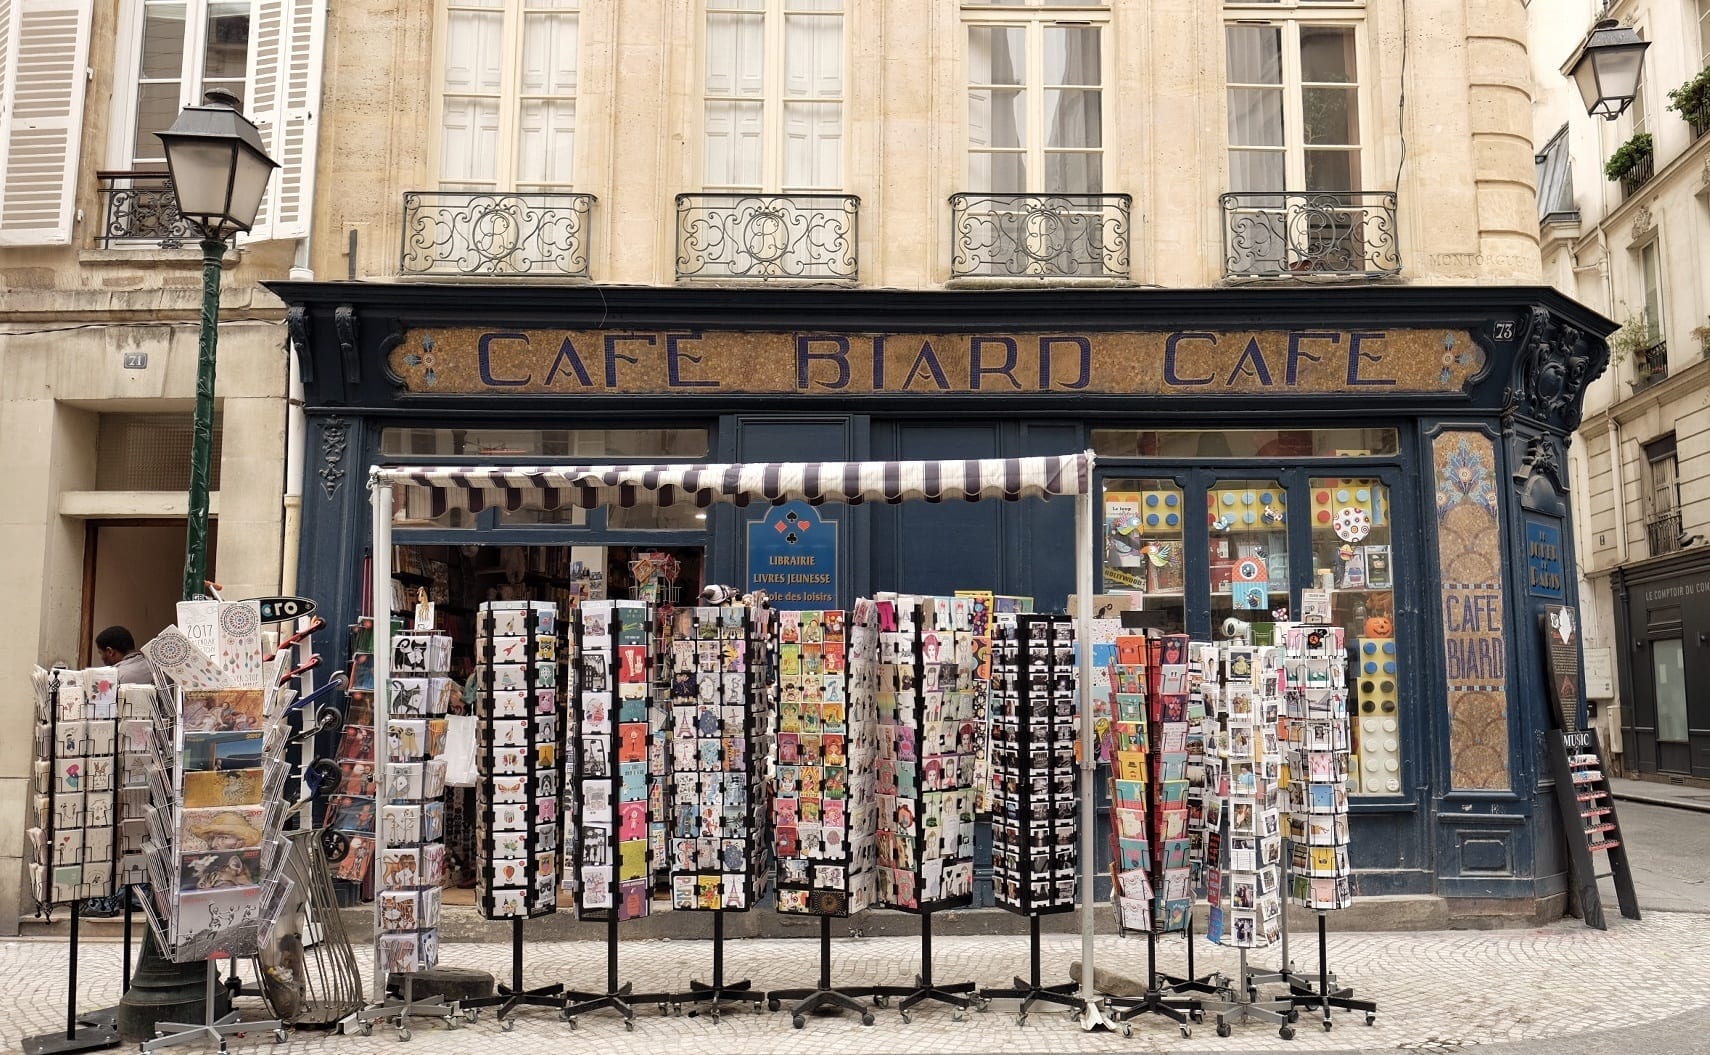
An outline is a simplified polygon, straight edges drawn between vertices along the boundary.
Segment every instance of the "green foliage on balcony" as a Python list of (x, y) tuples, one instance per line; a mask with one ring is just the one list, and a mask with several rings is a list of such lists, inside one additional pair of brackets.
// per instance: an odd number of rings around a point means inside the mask
[(1640, 133), (1635, 135), (1615, 150), (1607, 161), (1605, 168), (1606, 177), (1612, 181), (1622, 180), (1653, 158), (1653, 141), (1650, 133)]

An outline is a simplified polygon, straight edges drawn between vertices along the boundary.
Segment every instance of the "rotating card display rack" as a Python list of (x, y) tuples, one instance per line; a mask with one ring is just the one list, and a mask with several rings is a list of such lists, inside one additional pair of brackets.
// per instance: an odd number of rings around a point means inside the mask
[(563, 1014), (572, 1024), (577, 1016), (604, 1009), (617, 1011), (631, 1030), (635, 1021), (631, 984), (618, 982), (618, 923), (649, 914), (652, 871), (649, 860), (651, 814), (649, 788), (650, 748), (649, 695), (653, 657), (653, 608), (643, 601), (584, 601), (574, 613), (575, 661), (580, 665), (575, 704), (576, 749), (573, 757), (574, 836), (564, 841), (571, 867), (565, 867), (565, 882), (574, 884), (578, 918), (607, 923), (607, 987), (603, 993), (570, 993)]
[(477, 718), (478, 817), (477, 848), (478, 904), (485, 919), (511, 919), (512, 972), (509, 984), (500, 983), (497, 995), (460, 1002), (467, 1011), (494, 1005), (503, 1030), (515, 1028), (512, 1013), (519, 1007), (563, 1008), (562, 984), (526, 989), (523, 980), (523, 921), (556, 912), (559, 877), (560, 804), (563, 790), (562, 719), (557, 605), (551, 602), (510, 600), (484, 602), (478, 612), (476, 645), (478, 701), (472, 701)]
[(399, 974), (403, 980), (402, 999), (385, 1001), (356, 1013), (354, 1020), (365, 1035), (377, 1021), (393, 1022), (400, 1039), (408, 1039), (411, 1016), (440, 1017), (451, 1027), (459, 1010), (438, 996), (417, 1000), (413, 994), (414, 975), (438, 965), (441, 885), (446, 871), (444, 793), (451, 637), (427, 631), (393, 635), (389, 660), (375, 675), (387, 678), (386, 738), (376, 831), (375, 930), (377, 976), (383, 980)]
[(724, 913), (750, 910), (763, 892), (771, 868), (765, 764), (771, 755), (769, 689), (766, 638), (769, 609), (743, 604), (678, 608), (672, 614), (669, 650), (658, 665), (665, 669), (669, 766), (666, 832), (669, 879), (673, 909), (713, 913), (713, 970), (711, 982), (690, 981), (688, 991), (635, 997), (635, 1002), (656, 1002), (679, 1013), (684, 1004), (708, 1003), (710, 1016), (717, 1021), (724, 1003), (761, 1004), (766, 998), (747, 981), (726, 981), (723, 975)]
[(972, 603), (968, 598), (881, 595), (876, 599), (879, 625), (878, 836), (877, 903), (921, 916), (921, 969), (914, 986), (878, 986), (873, 998), (880, 1007), (894, 996), (906, 1022), (913, 1006), (928, 1000), (951, 1004), (958, 1018), (971, 1002), (983, 1003), (973, 982), (935, 983), (932, 972), (932, 913), (971, 904), (973, 891), (975, 732)]
[(1034, 1004), (1056, 1004), (1077, 1013), (1085, 1009), (1074, 981), (1045, 986), (1041, 976), (1040, 916), (1074, 910), (1076, 902), (1079, 800), (1077, 790), (1078, 687), (1074, 622), (1064, 615), (1022, 615), (1000, 619), (992, 645), (992, 776), (995, 782), (992, 829), (994, 895), (1000, 907), (1029, 917), (1029, 976), (1015, 976), (1013, 988), (982, 989), (982, 998), (1018, 999), (1017, 1022), (1022, 1025)]
[(1287, 806), (1289, 851), (1287, 877), (1289, 902), (1314, 911), (1317, 922), (1319, 967), (1316, 978), (1296, 976), (1288, 959), (1285, 930), (1282, 959), (1291, 1001), (1299, 1008), (1321, 1010), (1324, 1030), (1332, 1029), (1332, 1008), (1364, 1013), (1368, 1026), (1374, 1023), (1377, 1006), (1373, 1001), (1354, 998), (1351, 988), (1337, 988), (1327, 962), (1326, 914), (1352, 905), (1348, 800), (1351, 740), (1343, 628), (1330, 626), (1289, 625), (1282, 628), (1285, 705), (1283, 729), (1288, 762)]
[[(807, 1015), (824, 1008), (857, 1012), (865, 1026), (874, 1023), (872, 1012), (856, 998), (874, 996), (873, 988), (832, 987), (830, 972), (831, 920), (864, 911), (873, 901), (877, 851), (877, 801), (876, 606), (864, 598), (851, 610), (782, 611), (775, 614), (772, 638), (779, 695), (779, 723), (775, 741), (777, 765), (772, 831), (778, 870), (777, 911), (819, 916), (820, 966), (817, 987), (770, 991), (767, 996), (768, 1009), (779, 1010), (784, 1001), (797, 1001), (791, 1009), (792, 1025), (803, 1029)], [(817, 668), (811, 673), (803, 650), (818, 644)]]
[(374, 621), (372, 616), (360, 616), (350, 628), (351, 664), (348, 677), (342, 728), (331, 758), (341, 774), (327, 799), (323, 823), (323, 844), (334, 878), (358, 885), (359, 897), (372, 898), (372, 888), (378, 776), (374, 708)]

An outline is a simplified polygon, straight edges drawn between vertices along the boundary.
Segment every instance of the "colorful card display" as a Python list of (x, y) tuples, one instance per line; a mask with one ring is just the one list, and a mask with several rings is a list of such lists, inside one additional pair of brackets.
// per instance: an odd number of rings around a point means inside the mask
[(433, 683), (447, 681), (452, 642), (448, 635), (420, 632), (394, 635), (385, 751), (375, 756), (372, 729), (347, 726), (340, 745), (368, 757), (340, 760), (348, 778), (371, 770), (376, 776), (377, 799), (335, 796), (329, 802), (334, 827), (345, 831), (377, 831), (381, 853), (376, 863), (373, 844), (354, 845), (339, 870), (354, 857), (362, 862), (364, 878), (373, 866), (380, 921), (375, 943), (385, 970), (391, 973), (416, 973), (436, 966), (439, 943), (440, 889), (444, 868), (444, 712), (431, 688)]
[(1289, 850), (1288, 897), (1296, 904), (1319, 911), (1344, 909), (1352, 904), (1348, 802), (1351, 738), (1344, 630), (1338, 626), (1290, 625), (1281, 628), (1285, 706), (1282, 733), (1287, 760), (1286, 807)]
[(1218, 791), (1214, 806), (1207, 806), (1206, 895), (1209, 906), (1207, 937), (1221, 945), (1244, 948), (1265, 947), (1279, 940), (1282, 923), (1282, 831), (1284, 760), (1279, 736), (1284, 712), (1283, 650), (1275, 645), (1195, 644), (1189, 650), (1208, 687), (1221, 681), (1215, 697), (1207, 690), (1211, 712), (1206, 721), (1216, 748), (1208, 753), (1209, 784)]

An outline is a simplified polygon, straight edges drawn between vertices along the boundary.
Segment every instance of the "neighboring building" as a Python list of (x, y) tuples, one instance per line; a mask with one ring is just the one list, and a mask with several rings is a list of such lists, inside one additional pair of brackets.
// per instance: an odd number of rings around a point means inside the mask
[[(1608, 374), (1589, 388), (1580, 442), (1569, 451), (1578, 522), (1586, 653), (1596, 673), (1587, 686), (1600, 705), (1599, 726), (1627, 776), (1710, 779), (1710, 490), (1710, 183), (1710, 0), (1622, 0), (1606, 10), (1649, 40), (1639, 97), (1615, 123), (1588, 117), (1575, 89), (1561, 74), (1603, 6), (1579, 0), (1570, 4), (1532, 4), (1530, 18), (1543, 258), (1546, 279), (1570, 295), (1621, 323)], [(1619, 154), (1625, 173), (1608, 179), (1605, 168)], [(1671, 103), (1671, 94), (1696, 98), (1696, 106)]]
[[(1440, 914), (1559, 914), (1564, 873), (1534, 742), (1546, 719), (1535, 611), (1546, 598), (1574, 599), (1574, 569), (1554, 595), (1527, 589), (1522, 524), (1572, 540), (1558, 464), (1585, 384), (1603, 369), (1605, 321), (1541, 285), (1523, 5), (1513, 0), (1277, 0), (1250, 3), (886, 0), (453, 0), (417, 5), (346, 0), (330, 10), (318, 130), (318, 196), (304, 241), (259, 243), (236, 274), (266, 282), (294, 263), (329, 281), (274, 284), (302, 369), (306, 418), (300, 590), (322, 601), (335, 627), (357, 615), (369, 519), (363, 468), (374, 463), (933, 459), (1099, 451), (1101, 581), (1198, 636), (1299, 605), (1301, 590), (1329, 583), (1339, 620), (1373, 668), (1361, 681), (1354, 855), (1362, 892), (1432, 896)], [(766, 510), (400, 511), (398, 602), (430, 589), (454, 633), (465, 604), (498, 591), (622, 591), (639, 552), (676, 556), (683, 581), (755, 581)], [(1068, 507), (1035, 503), (820, 509), (836, 533), (801, 601), (843, 604), (874, 590), (992, 589), (1060, 607), (1073, 574)], [(0, 669), (15, 672), (70, 637), (73, 579), (54, 576), (63, 627)], [(1343, 540), (1331, 523), (1343, 509), (1372, 519), (1371, 533)], [(282, 535), (278, 490), (243, 505)], [(95, 247), (87, 236), (51, 257), (67, 272)], [(284, 423), (283, 374), (259, 398)], [(1260, 578), (1232, 588), (1242, 557), (1258, 557)], [(255, 356), (277, 356), (281, 337), (269, 329)], [(115, 386), (125, 377), (116, 360), (96, 373)]]

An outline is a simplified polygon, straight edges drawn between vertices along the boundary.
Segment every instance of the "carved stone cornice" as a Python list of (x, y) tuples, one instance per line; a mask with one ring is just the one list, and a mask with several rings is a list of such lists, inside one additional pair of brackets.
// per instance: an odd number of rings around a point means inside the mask
[(1607, 343), (1560, 319), (1543, 307), (1531, 310), (1527, 332), (1516, 356), (1514, 373), (1506, 392), (1505, 415), (1521, 415), (1564, 436), (1571, 434), (1580, 424), (1586, 387), (1608, 367), (1609, 353)]

